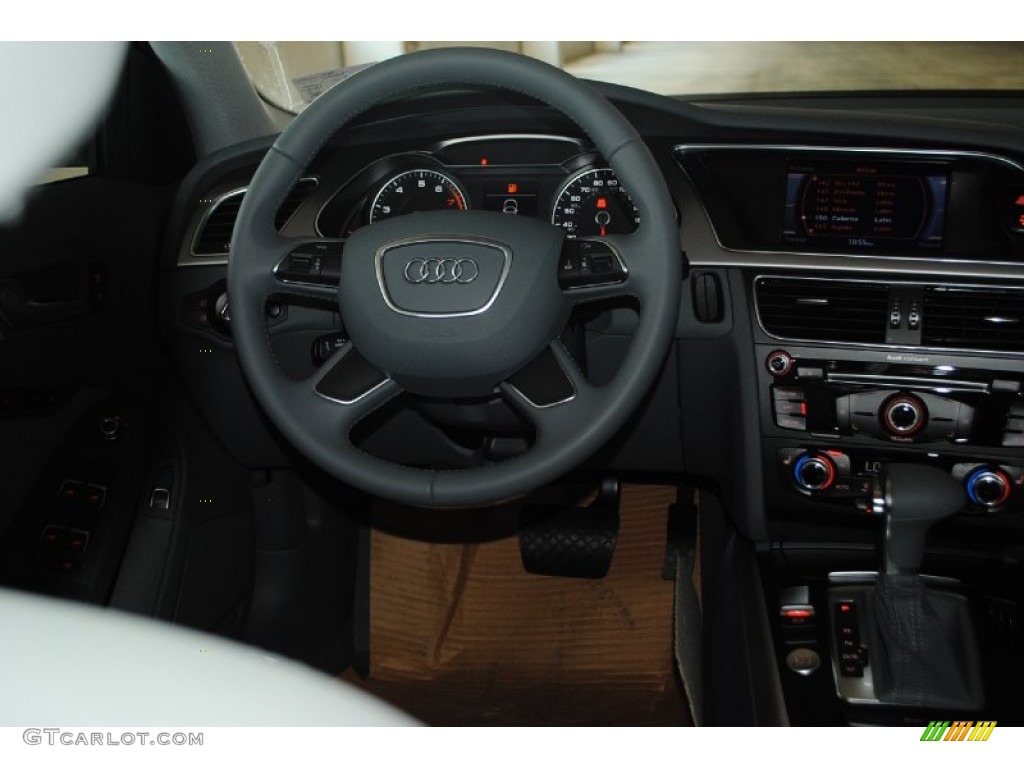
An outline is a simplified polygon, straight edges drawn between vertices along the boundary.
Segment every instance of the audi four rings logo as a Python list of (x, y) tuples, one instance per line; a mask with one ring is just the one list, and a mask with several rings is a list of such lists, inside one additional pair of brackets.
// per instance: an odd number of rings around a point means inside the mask
[(461, 258), (425, 259), (417, 258), (409, 261), (404, 268), (404, 276), (407, 281), (414, 284), (467, 284), (473, 282), (479, 275), (479, 266), (475, 260), (467, 258)]

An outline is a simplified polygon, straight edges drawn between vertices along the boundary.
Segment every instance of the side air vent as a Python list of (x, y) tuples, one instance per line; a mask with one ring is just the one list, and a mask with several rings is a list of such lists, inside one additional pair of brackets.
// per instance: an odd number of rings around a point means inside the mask
[[(223, 256), (227, 255), (234, 226), (246, 189), (242, 188), (225, 194), (215, 201), (202, 221), (193, 242), (192, 254), (196, 256)], [(317, 185), (317, 179), (309, 177), (299, 181), (282, 204), (276, 217), (275, 226), (280, 230), (287, 222)]]
[(1024, 290), (993, 288), (933, 286), (925, 288), (922, 321), (922, 344), (926, 346), (1003, 351), (1024, 351)]
[(757, 307), (761, 325), (767, 333), (780, 338), (796, 340), (866, 343), (885, 343), (887, 327), (887, 286), (868, 283), (824, 280), (804, 280), (777, 278), (760, 278), (755, 285)]

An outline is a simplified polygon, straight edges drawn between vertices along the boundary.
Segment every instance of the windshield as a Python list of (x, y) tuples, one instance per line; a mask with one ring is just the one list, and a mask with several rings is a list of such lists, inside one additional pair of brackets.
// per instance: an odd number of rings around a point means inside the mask
[(494, 47), (534, 56), (580, 77), (630, 86), (662, 94), (681, 96), (728, 94), (857, 91), (957, 90), (1018, 90), (1024, 87), (1024, 43), (971, 42), (639, 42), (585, 41), (459, 42), (361, 41), (357, 42), (238, 42), (234, 44), (254, 85), (266, 101), (295, 113), (320, 93), (356, 69), (379, 60), (426, 48), (459, 45)]

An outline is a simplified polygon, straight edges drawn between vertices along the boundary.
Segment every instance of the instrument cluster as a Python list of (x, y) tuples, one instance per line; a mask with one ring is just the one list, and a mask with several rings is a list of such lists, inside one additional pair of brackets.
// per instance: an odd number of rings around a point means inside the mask
[(322, 236), (346, 236), (357, 229), (390, 217), (425, 211), (450, 210), (490, 210), (498, 213), (539, 218), (564, 229), (568, 239), (633, 233), (639, 225), (641, 214), (611, 168), (574, 139), (540, 136), (507, 136), (458, 140), (440, 145), (428, 151), (402, 153), (378, 159), (348, 181), (320, 211), (316, 227)]

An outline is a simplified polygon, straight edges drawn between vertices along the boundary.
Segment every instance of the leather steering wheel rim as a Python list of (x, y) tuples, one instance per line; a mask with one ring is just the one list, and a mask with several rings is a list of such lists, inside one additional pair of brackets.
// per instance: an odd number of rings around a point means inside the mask
[[(485, 506), (521, 495), (566, 474), (604, 444), (633, 414), (660, 370), (674, 334), (681, 291), (681, 254), (675, 213), (665, 181), (647, 146), (624, 116), (588, 84), (534, 59), (498, 51), (468, 48), (431, 50), (398, 57), (368, 68), (321, 96), (289, 124), (266, 154), (250, 184), (237, 218), (229, 256), (228, 289), (234, 338), (241, 367), (256, 398), (277, 427), (304, 455), (336, 478), (372, 494), (401, 503), (429, 507)], [(324, 145), (338, 130), (371, 107), (413, 90), (454, 85), (505, 89), (530, 96), (562, 112), (579, 126), (620, 179), (641, 213), (641, 224), (632, 235), (607, 238), (626, 268), (626, 277), (617, 284), (563, 291), (557, 288), (557, 261), (524, 278), (518, 295), (508, 287), (508, 301), (565, 302), (566, 308), (588, 301), (629, 294), (640, 302), (640, 317), (630, 348), (614, 379), (598, 388), (587, 381), (555, 336), (547, 348), (572, 384), (574, 396), (564, 403), (538, 408), (505, 380), (493, 386), (536, 427), (536, 439), (530, 451), (511, 459), (464, 470), (419, 469), (390, 463), (363, 452), (348, 439), (352, 427), (403, 389), (386, 369), (383, 380), (352, 402), (324, 397), (316, 388), (323, 374), (299, 382), (281, 369), (271, 347), (265, 308), (271, 296), (293, 293), (320, 298), (337, 298), (339, 288), (290, 286), (276, 279), (273, 269), (300, 243), (274, 230), (275, 211)], [(501, 242), (512, 237), (510, 216), (444, 212), (442, 231), (465, 227)], [(528, 306), (491, 309), (475, 318), (433, 320), (415, 319), (428, 331), (446, 323), (469, 334), (488, 322), (489, 312), (512, 311), (528, 317)], [(528, 247), (508, 256), (510, 277), (527, 274), (531, 257)], [(355, 340), (323, 366), (341, 365), (360, 343)], [(398, 217), (426, 225), (432, 222), (429, 214)], [(346, 244), (341, 282), (345, 287), (350, 255)], [(357, 275), (357, 256), (352, 256), (350, 275)]]

